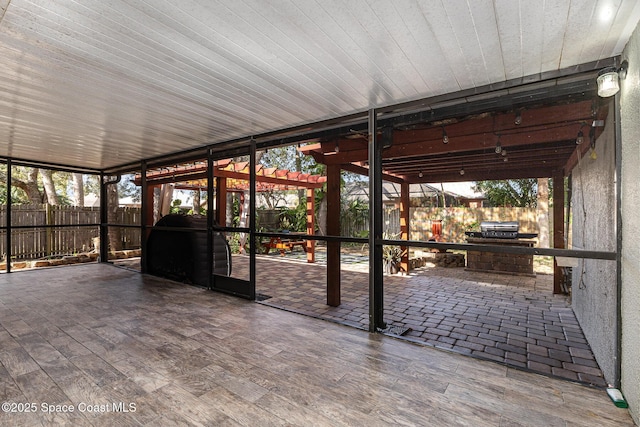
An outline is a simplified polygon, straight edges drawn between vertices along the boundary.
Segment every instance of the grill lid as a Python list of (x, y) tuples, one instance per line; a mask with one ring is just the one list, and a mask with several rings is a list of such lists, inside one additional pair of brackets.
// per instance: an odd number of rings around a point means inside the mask
[(526, 238), (533, 238), (537, 237), (537, 234), (531, 233), (519, 233), (519, 221), (506, 221), (502, 222), (498, 221), (484, 221), (480, 223), (481, 232), (468, 231), (464, 233), (469, 237), (495, 238), (507, 239)]
[(484, 221), (480, 223), (481, 233), (490, 232), (515, 232), (517, 235), (519, 228), (519, 221), (507, 221), (503, 222), (495, 221)]

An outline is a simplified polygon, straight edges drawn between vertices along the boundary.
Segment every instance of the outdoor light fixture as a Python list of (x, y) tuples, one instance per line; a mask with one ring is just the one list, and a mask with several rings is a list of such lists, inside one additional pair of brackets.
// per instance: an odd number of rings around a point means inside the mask
[(598, 90), (598, 95), (601, 97), (609, 97), (615, 95), (620, 90), (619, 79), (624, 79), (626, 76), (628, 66), (628, 62), (624, 60), (619, 68), (611, 67), (607, 67), (601, 70), (598, 74), (597, 80)]
[(418, 177), (422, 178), (423, 177), (423, 173), (421, 170), (418, 174)]
[(498, 140), (495, 147), (495, 152), (496, 154), (500, 154), (502, 152), (502, 148), (499, 138)]
[(503, 149), (501, 153), (502, 156), (507, 156), (507, 150), (505, 149)]
[(580, 129), (577, 135), (575, 142), (578, 145), (582, 144), (584, 141), (584, 136), (582, 130)]
[(518, 111), (517, 113), (516, 111), (516, 116), (514, 122), (515, 125), (520, 125), (522, 122), (522, 117), (520, 111)]
[(465, 171), (463, 166), (462, 166), (459, 172), (461, 176), (465, 174)]
[(340, 150), (339, 143), (336, 142), (335, 151), (337, 153), (339, 153)]
[(449, 140), (449, 139), (444, 126), (442, 128), (443, 135), (442, 138), (443, 144), (448, 144)]

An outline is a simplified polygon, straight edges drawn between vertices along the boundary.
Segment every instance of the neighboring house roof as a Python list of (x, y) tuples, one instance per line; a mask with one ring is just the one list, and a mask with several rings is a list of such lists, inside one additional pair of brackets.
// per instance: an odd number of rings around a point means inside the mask
[[(409, 184), (409, 198), (428, 198), (437, 196), (442, 194), (441, 184), (437, 183), (425, 184)], [(473, 183), (469, 182), (465, 183), (452, 183), (455, 184), (467, 184), (455, 186), (444, 183), (444, 193), (449, 196), (456, 198), (485, 198), (481, 193), (476, 193), (471, 190)], [(361, 199), (368, 200), (369, 196), (368, 182), (352, 182), (345, 185), (344, 194), (350, 200)], [(400, 184), (389, 182), (384, 182), (382, 190), (382, 203), (396, 201), (401, 197), (401, 188)], [(458, 190), (459, 192), (451, 191), (450, 187)]]
[(456, 196), (459, 198), (472, 199), (486, 199), (486, 195), (480, 192), (475, 191), (474, 188), (476, 184), (475, 182), (452, 182), (448, 183), (434, 183), (428, 184), (439, 189), (443, 188), (446, 193)]

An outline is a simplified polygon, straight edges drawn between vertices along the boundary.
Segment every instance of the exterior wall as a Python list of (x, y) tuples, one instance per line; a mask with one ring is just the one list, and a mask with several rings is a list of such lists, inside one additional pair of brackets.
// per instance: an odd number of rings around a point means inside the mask
[(623, 57), (629, 61), (629, 71), (626, 79), (622, 82), (621, 99), (622, 153), (621, 157), (622, 215), (622, 271), (622, 373), (621, 377), (622, 391), (629, 403), (631, 413), (636, 423), (640, 425), (640, 277), (640, 135), (640, 26), (636, 28), (623, 53)]
[[(604, 131), (596, 143), (597, 160), (590, 159), (589, 151), (572, 172), (572, 183), (573, 187), (571, 203), (572, 215), (572, 248), (589, 250), (616, 251), (615, 221), (616, 215), (615, 176), (615, 147), (613, 113), (613, 103), (611, 99), (609, 116), (606, 121)], [(616, 365), (617, 301), (616, 274), (616, 261), (596, 260), (580, 260), (577, 267), (573, 267), (572, 298), (573, 309), (606, 380), (610, 383), (614, 382)]]

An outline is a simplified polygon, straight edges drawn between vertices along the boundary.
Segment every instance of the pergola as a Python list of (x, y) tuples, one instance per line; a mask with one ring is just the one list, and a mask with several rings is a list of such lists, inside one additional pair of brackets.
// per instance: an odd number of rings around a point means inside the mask
[[(315, 231), (315, 202), (314, 191), (322, 186), (328, 179), (324, 176), (311, 174), (269, 167), (259, 164), (255, 166), (256, 192), (277, 191), (282, 191), (294, 189), (306, 189), (307, 226), (306, 235), (313, 235)], [(147, 192), (143, 192), (149, 199), (146, 204), (147, 218), (153, 219), (153, 205), (154, 190), (164, 184), (175, 183), (177, 188), (184, 189), (207, 189), (208, 163), (203, 161), (195, 161), (187, 164), (163, 167), (147, 171), (145, 182)], [(240, 192), (242, 196), (250, 189), (250, 162), (230, 159), (222, 159), (213, 162), (213, 176), (215, 180), (215, 197), (216, 203), (215, 220), (219, 227), (227, 227), (226, 214), (227, 192)], [(311, 263), (315, 262), (315, 240), (306, 240), (305, 249), (307, 256), (307, 262)], [(137, 175), (133, 182), (139, 186), (143, 185), (141, 176)]]
[[(553, 178), (553, 248), (565, 249), (565, 178), (589, 149), (593, 149), (596, 140), (603, 130), (608, 108), (584, 92), (581, 96), (574, 96), (550, 102), (527, 105), (509, 105), (501, 109), (466, 115), (465, 109), (459, 109), (458, 115), (450, 113), (446, 118), (438, 119), (433, 111), (416, 114), (406, 114), (382, 123), (377, 135), (382, 141), (381, 179), (401, 184), (400, 220), (402, 240), (409, 240), (410, 219), (409, 210), (409, 185), (415, 183), (496, 180), (526, 178)], [(319, 163), (327, 165), (328, 187), (328, 203), (329, 233), (339, 235), (339, 206), (340, 192), (339, 178), (341, 169), (369, 176), (369, 137), (366, 128), (351, 127), (347, 132), (317, 138), (298, 150), (310, 155)], [(328, 267), (329, 272), (339, 270), (339, 245), (328, 245), (328, 262), (338, 263)], [(555, 263), (554, 274), (554, 293), (561, 293), (561, 270)], [(328, 282), (328, 294), (339, 295), (339, 274)], [(409, 251), (404, 246), (401, 266), (404, 271), (409, 271)]]

